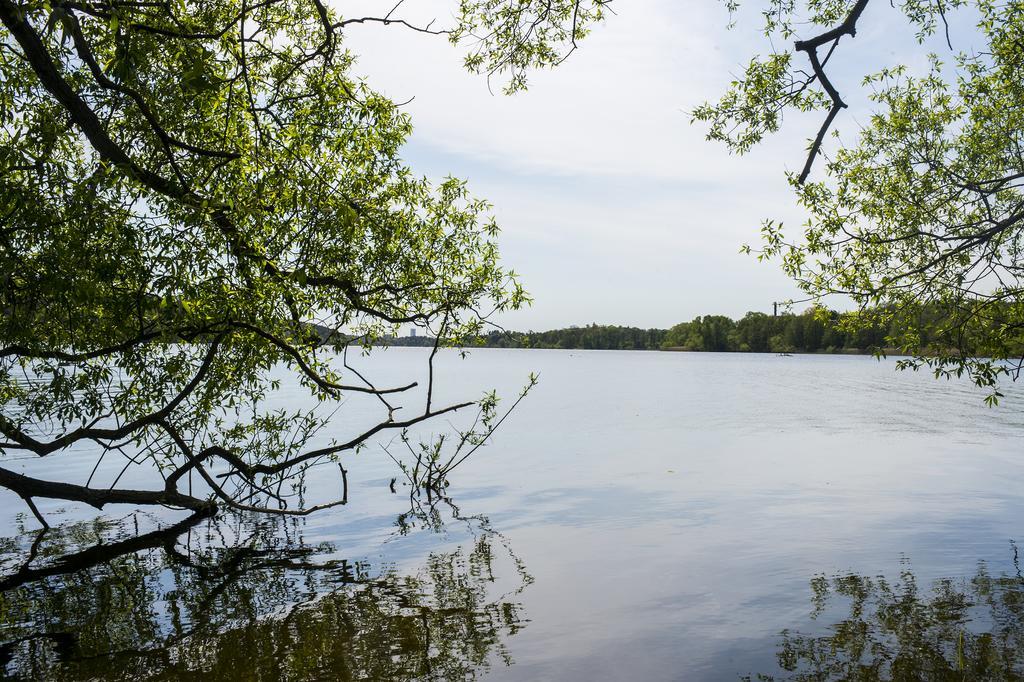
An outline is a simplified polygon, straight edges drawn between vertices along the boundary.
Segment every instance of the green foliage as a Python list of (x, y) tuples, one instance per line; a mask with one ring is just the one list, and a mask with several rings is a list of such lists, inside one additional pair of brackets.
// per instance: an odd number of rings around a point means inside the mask
[(493, 331), (479, 339), (479, 343), (488, 347), (517, 348), (586, 349), (609, 350), (654, 350), (660, 347), (665, 334), (665, 330), (614, 326), (592, 324), (584, 327), (573, 327), (542, 332), (513, 333)]
[[(538, 332), (492, 332), (478, 339), (479, 344), (487, 347), (616, 350), (655, 350), (662, 349), (715, 352), (893, 353), (900, 354), (905, 346), (912, 343), (923, 355), (904, 358), (897, 362), (903, 368), (930, 367), (938, 377), (952, 378), (967, 373), (951, 363), (951, 354), (959, 349), (979, 355), (988, 347), (989, 339), (985, 334), (952, 337), (944, 331), (954, 323), (956, 311), (931, 305), (918, 308), (913, 316), (877, 309), (857, 310), (841, 313), (821, 307), (812, 307), (799, 314), (786, 312), (775, 315), (751, 311), (738, 321), (722, 315), (700, 316), (666, 330), (594, 325)], [(1008, 355), (1024, 355), (1024, 332), (1015, 328), (1003, 335), (1001, 341)]]
[[(919, 357), (906, 367), (928, 366), (938, 374), (968, 374), (977, 384), (991, 388), (996, 399), (999, 378), (1018, 374), (1022, 360), (1016, 340), (1024, 323), (1021, 280), (1024, 225), (1024, 78), (1024, 2), (905, 0), (894, 5), (923, 41), (939, 30), (949, 31), (949, 13), (961, 8), (977, 17), (977, 32), (959, 39), (972, 47), (944, 58), (928, 53), (926, 71), (915, 76), (905, 64), (894, 64), (863, 79), (873, 107), (854, 143), (819, 146), (844, 103), (827, 76), (826, 65), (865, 24), (882, 22), (885, 4), (863, 0), (767, 0), (763, 14), (765, 32), (775, 45), (792, 45), (750, 65), (719, 102), (706, 104), (694, 111), (694, 119), (709, 123), (708, 136), (741, 153), (776, 129), (784, 111), (832, 107), (812, 146), (804, 173), (790, 179), (808, 220), (798, 234), (774, 221), (766, 221), (760, 257), (775, 258), (808, 295), (817, 300), (836, 293), (850, 297), (867, 313), (861, 320), (867, 325), (899, 326), (903, 331), (899, 349)], [(924, 359), (931, 339), (940, 339), (947, 352)], [(818, 154), (823, 177), (805, 182)]]
[[(333, 350), (352, 345), (366, 349), (404, 324), (416, 324), (451, 343), (480, 330), (489, 311), (515, 310), (529, 300), (514, 273), (500, 265), (489, 207), (455, 177), (435, 183), (416, 175), (399, 154), (412, 129), (408, 115), (353, 73), (354, 55), (345, 49), (344, 32), (351, 21), (395, 23), (394, 17), (347, 19), (318, 1), (274, 0), (254, 4), (230, 0), (197, 3), (76, 3), (0, 0), (0, 308), (0, 419), (1, 449), (46, 455), (88, 440), (110, 449), (128, 445), (164, 471), (176, 471), (194, 456), (228, 461), (240, 478), (279, 477), (363, 442), (336, 443), (318, 454), (302, 454), (304, 444), (327, 421), (311, 413), (267, 412), (261, 405), (274, 388), (269, 369), (284, 363), (319, 402), (338, 404), (349, 391), (379, 391), (340, 363)], [(511, 89), (522, 89), (525, 68), (551, 64), (601, 16), (600, 3), (589, 6), (463, 2), (453, 40), (486, 30), (473, 45), (469, 66), (512, 75)], [(421, 419), (439, 413), (428, 404)]]
[(772, 54), (764, 59), (756, 58), (748, 62), (744, 77), (733, 81), (729, 90), (717, 104), (705, 103), (695, 108), (691, 115), (693, 122), (708, 123), (707, 139), (727, 143), (732, 150), (741, 154), (763, 140), (764, 136), (778, 131), (785, 110), (790, 107), (800, 111), (810, 111), (827, 107), (828, 101), (823, 92), (809, 87), (807, 80), (800, 82), (794, 78), (791, 65), (792, 54)]
[(465, 66), (472, 71), (489, 77), (507, 75), (504, 91), (510, 94), (527, 88), (526, 72), (531, 68), (552, 67), (562, 62), (589, 32), (592, 25), (603, 20), (609, 0), (460, 0), (459, 25), (449, 38), (455, 43), (470, 41), (474, 47), (465, 59)]
[(420, 441), (414, 445), (407, 430), (402, 432), (399, 439), (409, 456), (394, 454), (388, 446), (383, 447), (402, 472), (410, 488), (410, 495), (414, 500), (424, 491), (430, 500), (435, 495), (442, 495), (450, 483), (449, 478), (450, 474), (486, 443), (496, 430), (508, 417), (539, 381), (538, 375), (531, 373), (528, 382), (521, 390), (517, 398), (509, 408), (502, 413), (498, 410), (500, 399), (494, 391), (487, 393), (480, 402), (480, 411), (476, 419), (468, 429), (456, 432), (448, 444), (449, 436), (443, 435), (432, 441)]
[(886, 347), (889, 334), (885, 328), (874, 326), (859, 326), (851, 329), (850, 320), (854, 314), (842, 314), (822, 309), (811, 308), (800, 314), (785, 313), (775, 316), (751, 311), (737, 322), (723, 316), (696, 317), (692, 322), (681, 323), (670, 329), (663, 344), (664, 348), (698, 351), (758, 352), (850, 352), (867, 353), (879, 351)]

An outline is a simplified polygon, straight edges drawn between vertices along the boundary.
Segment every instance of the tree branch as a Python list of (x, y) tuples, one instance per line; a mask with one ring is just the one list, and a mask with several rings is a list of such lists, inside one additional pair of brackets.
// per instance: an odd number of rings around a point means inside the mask
[(42, 456), (67, 447), (81, 439), (95, 439), (114, 440), (122, 438), (148, 425), (153, 424), (166, 417), (186, 398), (198, 387), (211, 367), (225, 333), (221, 333), (213, 340), (199, 369), (189, 383), (171, 400), (159, 410), (133, 420), (115, 428), (96, 428), (92, 426), (84, 426), (48, 442), (42, 442), (17, 429), (6, 417), (0, 416), (0, 432), (23, 448)]
[(827, 116), (810, 148), (802, 171), (798, 178), (798, 184), (804, 184), (810, 172), (815, 159), (819, 153), (825, 135), (834, 121), (839, 111), (847, 106), (825, 73), (817, 52), (818, 48), (830, 42), (834, 43), (828, 53), (829, 58), (840, 40), (844, 35), (855, 36), (857, 22), (870, 0), (857, 0), (847, 17), (840, 25), (808, 40), (797, 40), (794, 45), (796, 50), (807, 54), (815, 76), (831, 99), (833, 104)]
[(23, 475), (0, 467), (0, 485), (9, 489), (23, 498), (30, 498), (34, 497), (82, 502), (99, 509), (108, 504), (166, 505), (188, 509), (193, 511), (211, 513), (217, 508), (214, 502), (167, 490), (158, 491), (126, 489), (96, 489), (74, 484), (44, 480)]

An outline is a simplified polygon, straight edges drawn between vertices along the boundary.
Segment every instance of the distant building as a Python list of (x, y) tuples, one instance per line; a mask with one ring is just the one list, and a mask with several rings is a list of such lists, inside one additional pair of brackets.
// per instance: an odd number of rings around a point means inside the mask
[(417, 335), (417, 331), (415, 328), (411, 328), (410, 331), (410, 338), (415, 338)]

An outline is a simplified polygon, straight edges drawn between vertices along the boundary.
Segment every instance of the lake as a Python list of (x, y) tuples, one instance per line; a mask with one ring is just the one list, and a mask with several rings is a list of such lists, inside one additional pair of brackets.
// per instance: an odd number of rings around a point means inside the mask
[[(927, 374), (894, 371), (894, 361), (867, 357), (479, 349), (465, 358), (443, 351), (438, 360), (439, 399), (475, 398), (491, 387), (510, 400), (534, 371), (541, 381), (486, 446), (455, 472), (445, 500), (410, 499), (396, 466), (377, 445), (343, 459), (351, 485), (348, 504), (296, 521), (223, 514), (168, 534), (157, 532), (185, 518), (183, 512), (108, 507), (97, 522), (94, 510), (65, 503), (39, 503), (55, 530), (37, 537), (37, 522), (13, 494), (0, 493), (3, 526), (0, 661), (10, 677), (69, 679), (103, 678), (625, 680), (856, 679), (1021, 679), (1024, 674), (1024, 586), (1016, 549), (1024, 516), (1024, 391), (1010, 385), (999, 408), (985, 407), (984, 393), (965, 382), (936, 381)], [(423, 375), (426, 349), (391, 348), (361, 362), (385, 384)], [(7, 459), (11, 468), (82, 483), (92, 470), (96, 453), (85, 450), (44, 460)], [(380, 407), (353, 398), (323, 437), (356, 433)], [(337, 494), (333, 464), (309, 475), (308, 498)], [(273, 399), (282, 406), (302, 405), (309, 397), (287, 381)], [(105, 461), (95, 480), (111, 482), (121, 467)], [(145, 474), (129, 469), (121, 483), (145, 484)], [(436, 434), (448, 428), (442, 419), (424, 430)]]

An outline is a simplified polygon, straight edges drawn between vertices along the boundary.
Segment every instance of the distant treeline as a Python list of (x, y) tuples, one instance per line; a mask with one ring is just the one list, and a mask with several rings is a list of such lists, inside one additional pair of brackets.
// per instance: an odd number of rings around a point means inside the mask
[(598, 324), (539, 332), (492, 332), (482, 338), (482, 345), (489, 347), (574, 349), (641, 350), (673, 349), (678, 350), (724, 352), (868, 352), (886, 345), (889, 329), (876, 325), (862, 326), (855, 331), (844, 331), (843, 315), (835, 312), (809, 310), (799, 314), (786, 313), (775, 316), (752, 311), (738, 321), (719, 315), (702, 316), (667, 329), (647, 329)]
[[(700, 316), (666, 330), (595, 324), (538, 332), (493, 331), (479, 338), (478, 345), (485, 347), (510, 348), (624, 350), (674, 350), (722, 352), (821, 353), (869, 353), (881, 350), (891, 353), (912, 347), (928, 355), (940, 355), (956, 348), (984, 356), (1017, 357), (1024, 355), (1024, 325), (1007, 324), (1009, 309), (990, 306), (981, 314), (956, 317), (936, 306), (923, 306), (917, 309), (896, 314), (882, 309), (842, 313), (822, 308), (811, 308), (801, 313), (768, 314), (751, 311), (738, 321), (722, 315)], [(383, 339), (385, 345), (433, 345), (434, 339), (427, 337)]]
[(493, 331), (482, 338), (482, 345), (487, 347), (516, 348), (585, 349), (616, 350), (655, 350), (660, 349), (668, 331), (663, 329), (648, 329), (594, 324), (589, 326), (560, 329), (541, 332), (505, 332)]
[(429, 347), (433, 346), (435, 342), (435, 338), (427, 336), (412, 336), (398, 337), (388, 336), (378, 340), (375, 345), (405, 347)]
[(800, 314), (782, 314), (775, 316), (752, 311), (738, 321), (719, 315), (709, 315), (676, 325), (667, 331), (661, 347), (697, 351), (781, 352), (869, 352), (887, 345), (891, 330), (878, 324), (845, 325), (844, 315), (836, 312), (810, 309)]

